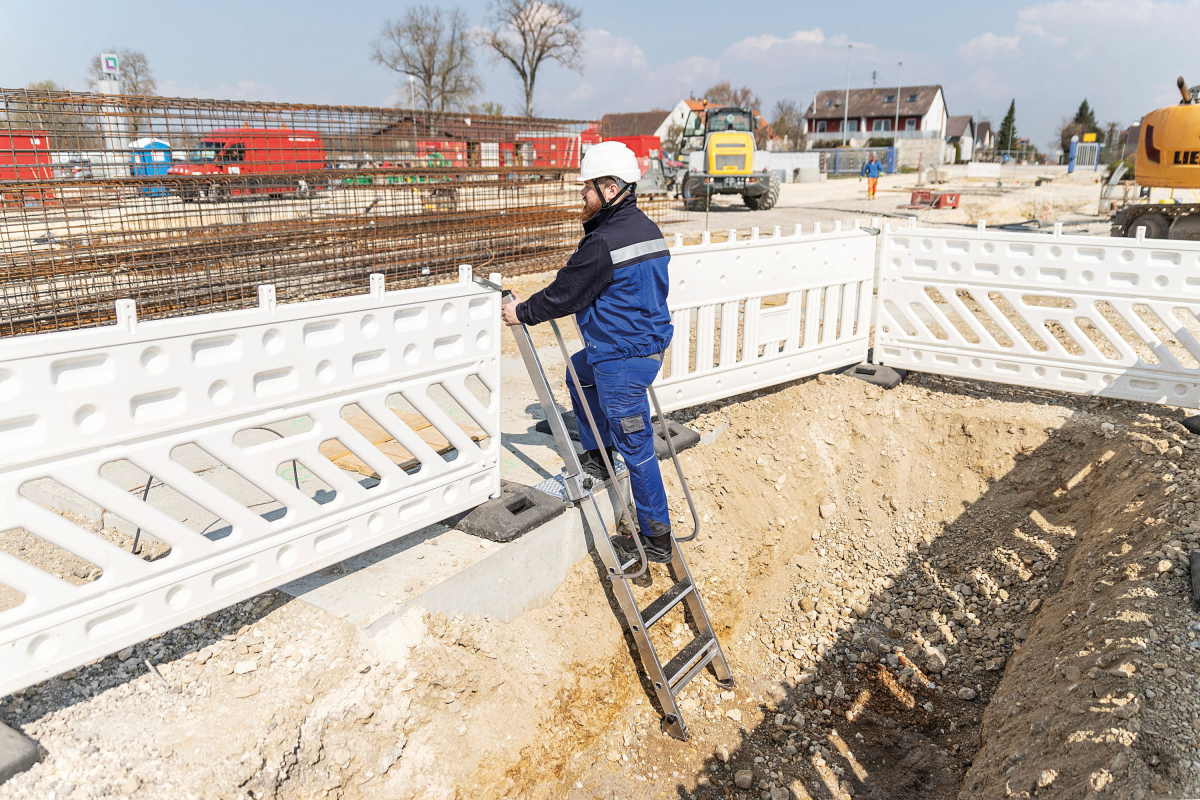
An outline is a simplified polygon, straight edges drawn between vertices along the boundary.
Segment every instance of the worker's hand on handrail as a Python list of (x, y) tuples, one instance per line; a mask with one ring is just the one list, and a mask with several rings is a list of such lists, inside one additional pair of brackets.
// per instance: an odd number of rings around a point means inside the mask
[(501, 309), (502, 321), (509, 326), (515, 326), (521, 324), (516, 314), (516, 307), (521, 300), (514, 290), (510, 295), (508, 302), (502, 305)]

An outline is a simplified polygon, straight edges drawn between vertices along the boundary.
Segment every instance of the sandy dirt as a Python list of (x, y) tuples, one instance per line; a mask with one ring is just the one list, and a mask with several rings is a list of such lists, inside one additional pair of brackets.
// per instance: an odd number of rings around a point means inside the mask
[[(548, 604), (509, 624), (413, 614), (377, 640), (299, 601), (271, 593), (0, 701), (0, 718), (41, 741), (49, 757), (0, 788), (0, 797), (291, 798), (322, 797), (986, 797), (1185, 796), (1199, 787), (1195, 662), (1199, 618), (1186, 601), (1183, 554), (1195, 539), (1196, 451), (1171, 410), (917, 377), (890, 393), (848, 378), (823, 376), (679, 415), (715, 441), (684, 454), (705, 529), (687, 554), (738, 681), (728, 692), (704, 676), (680, 697), (692, 737), (684, 744), (665, 737), (595, 562), (582, 562)], [(685, 619), (666, 618), (659, 626), (680, 646), (688, 637)], [(675, 480), (668, 478), (674, 516), (686, 530)], [(146, 672), (143, 656), (156, 665), (164, 680)], [(669, 585), (656, 568), (654, 586)]]

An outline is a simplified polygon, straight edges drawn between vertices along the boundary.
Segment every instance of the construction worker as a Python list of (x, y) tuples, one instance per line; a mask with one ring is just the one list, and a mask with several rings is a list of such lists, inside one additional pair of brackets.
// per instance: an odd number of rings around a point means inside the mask
[(868, 199), (873, 200), (875, 198), (878, 182), (882, 169), (881, 163), (877, 160), (875, 152), (871, 150), (868, 160), (864, 165), (860, 175), (860, 181), (864, 175), (867, 179)]
[[(523, 302), (515, 295), (501, 308), (504, 323), (533, 325), (574, 313), (585, 347), (571, 357), (584, 391), (582, 399), (568, 372), (567, 382), (579, 427), (583, 468), (596, 479), (608, 479), (599, 447), (607, 448), (610, 462), (619, 450), (629, 470), (637, 524), (648, 559), (663, 564), (671, 561), (671, 528), (666, 495), (655, 452), (647, 389), (658, 373), (674, 330), (667, 307), (669, 250), (661, 231), (638, 207), (635, 189), (642, 172), (632, 151), (620, 142), (602, 142), (589, 148), (580, 165), (584, 237), (552, 283)], [(627, 557), (637, 557), (637, 548), (631, 534), (612, 538), (614, 547)], [(581, 404), (585, 399), (594, 417), (602, 440), (596, 442)]]

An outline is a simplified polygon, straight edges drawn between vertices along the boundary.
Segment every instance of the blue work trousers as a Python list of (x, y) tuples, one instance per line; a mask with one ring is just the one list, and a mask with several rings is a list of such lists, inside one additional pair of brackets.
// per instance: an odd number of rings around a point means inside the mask
[[(662, 363), (650, 358), (615, 359), (594, 364), (587, 362), (585, 351), (578, 351), (571, 358), (605, 447), (615, 446), (622, 456), (630, 472), (631, 491), (636, 508), (639, 529), (644, 536), (651, 536), (649, 520), (655, 520), (669, 527), (670, 523), (666, 494), (656, 457), (647, 390), (659, 371)], [(568, 373), (567, 381), (576, 418), (579, 424), (580, 440), (584, 450), (597, 450), (602, 446), (595, 441), (574, 382)]]

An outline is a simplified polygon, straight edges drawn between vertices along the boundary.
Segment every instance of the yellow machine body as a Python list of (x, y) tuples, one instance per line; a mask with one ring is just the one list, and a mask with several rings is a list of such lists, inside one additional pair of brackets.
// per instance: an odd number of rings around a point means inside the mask
[(753, 171), (755, 143), (752, 133), (736, 131), (724, 131), (709, 134), (706, 144), (706, 166), (708, 174), (719, 175), (750, 175)]
[(1181, 104), (1152, 111), (1144, 117), (1136, 160), (1136, 181), (1141, 186), (1172, 188), (1200, 188), (1200, 104)]

